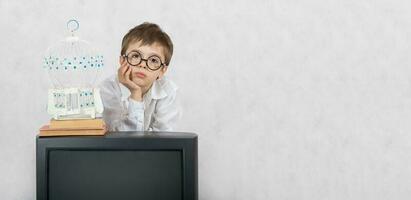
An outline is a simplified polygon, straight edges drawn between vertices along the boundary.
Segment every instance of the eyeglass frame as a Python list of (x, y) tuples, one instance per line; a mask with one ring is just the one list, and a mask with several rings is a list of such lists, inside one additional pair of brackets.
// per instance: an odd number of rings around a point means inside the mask
[[(152, 71), (156, 71), (160, 69), (162, 67), (166, 66), (166, 64), (162, 62), (161, 58), (160, 57), (156, 55), (152, 55), (147, 58), (147, 59), (143, 59), (142, 53), (136, 50), (133, 50), (126, 54), (123, 54), (122, 57), (124, 57), (126, 59), (127, 63), (131, 65), (132, 66), (137, 66), (143, 62), (141, 61), (145, 61), (146, 63), (147, 68), (151, 70)], [(148, 63), (148, 59), (150, 59), (151, 57), (155, 57), (159, 58), (160, 62), (161, 62), (159, 67), (157, 69), (153, 69), (149, 67)], [(129, 59), (128, 54), (135, 52), (139, 54), (141, 58), (139, 63), (134, 65), (129, 62), (128, 57)]]

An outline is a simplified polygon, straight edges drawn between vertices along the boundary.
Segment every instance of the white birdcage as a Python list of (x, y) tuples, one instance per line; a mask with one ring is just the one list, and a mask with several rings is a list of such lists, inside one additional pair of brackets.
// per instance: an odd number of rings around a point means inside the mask
[(92, 119), (96, 118), (96, 113), (103, 113), (103, 107), (100, 95), (99, 90), (96, 86), (96, 80), (104, 65), (103, 60), (103, 56), (96, 51), (88, 42), (80, 39), (75, 33), (79, 28), (79, 23), (75, 20), (71, 20), (67, 22), (67, 28), (69, 32), (69, 36), (56, 44), (48, 48), (44, 57), (44, 69), (48, 72), (52, 85), (48, 93), (48, 105), (47, 110), (54, 120), (75, 119)]

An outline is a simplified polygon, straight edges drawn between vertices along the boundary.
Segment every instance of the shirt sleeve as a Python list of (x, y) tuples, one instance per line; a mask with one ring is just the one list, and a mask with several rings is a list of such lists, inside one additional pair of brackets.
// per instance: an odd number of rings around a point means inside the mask
[(106, 82), (100, 85), (103, 104), (104, 108), (103, 114), (103, 118), (107, 126), (109, 131), (144, 131), (144, 103), (136, 101), (130, 98), (122, 99), (114, 87)]
[(127, 103), (123, 102), (123, 105), (125, 109), (121, 110), (118, 111), (121, 112), (121, 113), (117, 119), (111, 117), (107, 117), (112, 120), (109, 123), (109, 130), (112, 131), (144, 131), (144, 104), (145, 103), (136, 101), (130, 98), (127, 98), (128, 103), (127, 107)]
[(174, 131), (176, 127), (177, 123), (180, 119), (182, 114), (180, 105), (178, 101), (176, 93), (172, 93), (174, 94), (169, 95), (165, 98), (158, 101), (157, 103), (155, 112), (153, 114), (153, 120), (149, 128), (149, 130), (154, 131)]
[(144, 103), (142, 102), (136, 101), (130, 98), (130, 97), (126, 100), (128, 100), (128, 113), (125, 113), (124, 117), (121, 122), (121, 130), (118, 131), (144, 131)]

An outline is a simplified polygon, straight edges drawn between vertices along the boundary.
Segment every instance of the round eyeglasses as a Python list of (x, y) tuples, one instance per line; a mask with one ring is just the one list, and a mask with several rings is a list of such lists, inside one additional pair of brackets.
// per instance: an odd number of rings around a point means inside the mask
[(143, 59), (141, 53), (137, 51), (132, 51), (127, 54), (122, 56), (125, 57), (127, 61), (130, 65), (135, 66), (139, 65), (142, 61), (145, 61), (148, 68), (153, 71), (160, 69), (163, 65), (165, 65), (158, 56), (154, 55), (151, 56), (146, 59)]

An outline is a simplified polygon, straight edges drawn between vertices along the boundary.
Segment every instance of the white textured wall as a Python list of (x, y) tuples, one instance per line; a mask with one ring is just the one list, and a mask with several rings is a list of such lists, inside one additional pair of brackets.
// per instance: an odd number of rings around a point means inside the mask
[(353, 0), (338, 1), (322, 0), (300, 1), (293, 0), (267, 1), (144, 1), (13, 1), (0, 0), (0, 86), (1, 91), (0, 120), (0, 199), (9, 200), (35, 199), (35, 137), (38, 128), (48, 120), (45, 108), (48, 79), (41, 67), (42, 55), (47, 47), (62, 38), (67, 20), (74, 17), (81, 22), (80, 35), (93, 43), (104, 52), (107, 65), (103, 77), (113, 73), (122, 37), (130, 28), (145, 21), (156, 22), (171, 35), (175, 45), (175, 52), (169, 74), (179, 86), (185, 114), (178, 130), (199, 133), (199, 191), (201, 200), (253, 199), (326, 200), (356, 200), (409, 199), (411, 195), (411, 16), (409, 1)]

